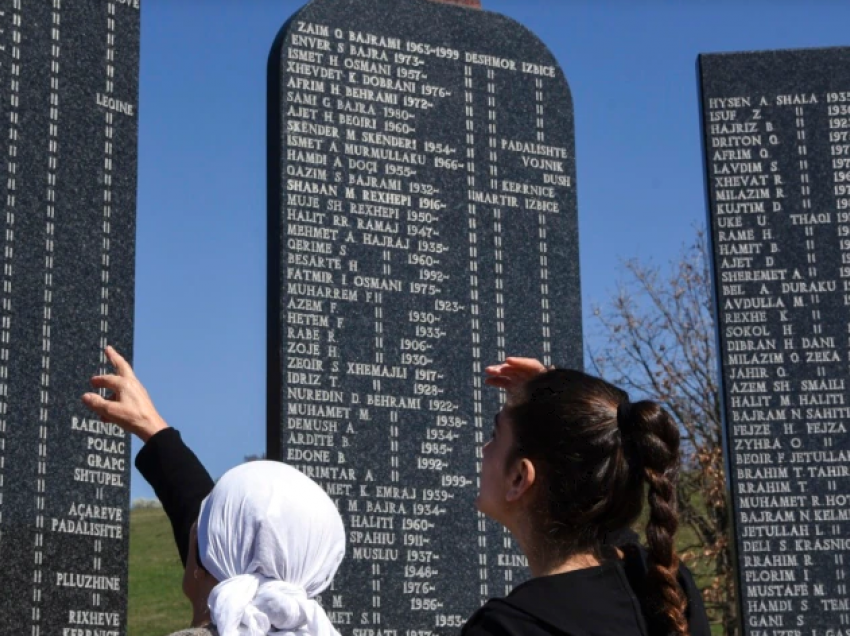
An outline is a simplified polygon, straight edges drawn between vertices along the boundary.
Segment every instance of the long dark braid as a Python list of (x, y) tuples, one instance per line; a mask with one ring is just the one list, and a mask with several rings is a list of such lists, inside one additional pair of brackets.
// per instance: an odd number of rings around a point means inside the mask
[(525, 399), (508, 410), (516, 442), (514, 455), (534, 460), (541, 482), (536, 498), (536, 528), (548, 551), (562, 557), (585, 552), (601, 555), (603, 540), (607, 533), (628, 527), (638, 518), (642, 509), (644, 482), (648, 483), (649, 519), (646, 530), (650, 558), (649, 585), (653, 611), (665, 617), (671, 631), (684, 636), (688, 634), (685, 610), (687, 602), (677, 580), (678, 558), (675, 551), (674, 538), (678, 523), (676, 507), (676, 485), (679, 457), (679, 431), (665, 411), (654, 402), (646, 401), (630, 404), (626, 393), (601, 379), (576, 371), (559, 369), (544, 373), (530, 380), (525, 387)]
[(642, 401), (631, 406), (629, 424), (635, 427), (634, 442), (643, 465), (644, 477), (648, 485), (649, 518), (645, 530), (650, 557), (649, 579), (655, 607), (666, 616), (672, 629), (678, 634), (687, 634), (688, 628), (685, 612), (687, 601), (677, 578), (679, 563), (674, 541), (678, 525), (676, 489), (679, 465), (679, 430), (666, 411), (653, 401)]

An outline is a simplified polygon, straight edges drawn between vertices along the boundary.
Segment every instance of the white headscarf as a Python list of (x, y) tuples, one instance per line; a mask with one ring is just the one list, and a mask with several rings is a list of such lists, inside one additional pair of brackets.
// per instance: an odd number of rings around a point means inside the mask
[(211, 617), (221, 636), (263, 636), (267, 634), (307, 636), (339, 636), (321, 606), (313, 598), (329, 586), (345, 553), (345, 532), (341, 518), (333, 502), (317, 484), (293, 467), (278, 462), (257, 461), (244, 464), (225, 473), (201, 506), (197, 535), (201, 565), (220, 582), (212, 591), (209, 598)]

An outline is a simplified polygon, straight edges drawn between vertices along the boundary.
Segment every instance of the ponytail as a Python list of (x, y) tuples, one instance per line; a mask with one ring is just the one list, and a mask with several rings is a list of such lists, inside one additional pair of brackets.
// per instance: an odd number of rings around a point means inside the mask
[(538, 489), (535, 504), (530, 510), (539, 539), (546, 542), (549, 553), (562, 557), (583, 552), (601, 553), (605, 534), (628, 527), (641, 515), (644, 493), (643, 481), (648, 484), (649, 519), (646, 528), (649, 557), (647, 609), (675, 635), (688, 636), (688, 625), (685, 614), (688, 601), (677, 579), (679, 562), (673, 543), (678, 524), (676, 497), (679, 457), (679, 430), (667, 412), (655, 402), (643, 401), (631, 404), (625, 392), (601, 379), (573, 370), (555, 369), (532, 378), (525, 385), (525, 399), (509, 409), (515, 441), (514, 455), (533, 460), (543, 487)]
[[(647, 492), (649, 515), (645, 531), (649, 552), (649, 568), (648, 577), (650, 601), (660, 616), (665, 617), (670, 629), (677, 635), (688, 636), (688, 624), (685, 614), (687, 599), (678, 581), (679, 558), (675, 549), (674, 539), (678, 524), (676, 492), (679, 462), (679, 430), (665, 410), (653, 401), (642, 401), (630, 406), (628, 410), (628, 423), (632, 429), (629, 436), (636, 454), (634, 458), (642, 466), (644, 479), (648, 485)], [(621, 412), (618, 408), (618, 421)]]

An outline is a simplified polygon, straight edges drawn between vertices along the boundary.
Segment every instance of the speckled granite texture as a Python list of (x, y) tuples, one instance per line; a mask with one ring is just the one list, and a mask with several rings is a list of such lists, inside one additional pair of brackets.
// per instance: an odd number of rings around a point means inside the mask
[(292, 17), (274, 45), (269, 64), (269, 453), (301, 468), (320, 482), (340, 505), (349, 531), (349, 551), (335, 586), (322, 600), (342, 634), (376, 628), (454, 632), (485, 598), (503, 595), (525, 576), (522, 558), (503, 531), (478, 516), (474, 508), (481, 445), (488, 439), (500, 396), (482, 385), (483, 367), (509, 354), (544, 357), (554, 363), (581, 368), (582, 348), (572, 99), (564, 75), (548, 49), (526, 28), (496, 13), (420, 0), (316, 0)]
[(703, 55), (699, 57), (703, 127), (727, 442), (729, 475), (736, 531), (742, 621), (747, 635), (787, 629), (806, 634), (841, 633), (850, 621), (846, 580), (850, 572), (850, 523), (846, 507), (850, 492), (850, 391), (847, 382), (847, 337), (850, 326), (850, 126), (850, 47)]
[(0, 18), (0, 151), (5, 159), (0, 164), (0, 242), (0, 491), (0, 634), (123, 634), (126, 610), (130, 447), (123, 433), (92, 420), (80, 401), (92, 374), (106, 370), (100, 353), (107, 342), (131, 356), (133, 325), (139, 18), (138, 4), (131, 1), (82, 0), (71, 2), (4, 2)]

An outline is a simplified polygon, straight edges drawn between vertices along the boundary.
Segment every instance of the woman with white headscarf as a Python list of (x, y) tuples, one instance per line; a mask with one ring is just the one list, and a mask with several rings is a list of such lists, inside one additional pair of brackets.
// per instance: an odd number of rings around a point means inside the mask
[(335, 505), (317, 484), (294, 468), (278, 462), (259, 461), (237, 466), (223, 476), (203, 503), (196, 527), (192, 531), (185, 576), (196, 595), (194, 601), (208, 607), (208, 624), (176, 633), (180, 635), (249, 636), (339, 636), (326, 614), (315, 598), (330, 585), (345, 552), (345, 536), (343, 524)]
[(145, 443), (135, 463), (157, 493), (172, 524), (178, 551), (184, 566), (183, 590), (193, 606), (192, 629), (177, 632), (174, 636), (284, 636), (339, 636), (314, 598), (328, 587), (345, 553), (345, 536), (342, 520), (333, 502), (315, 482), (290, 466), (277, 462), (253, 461), (228, 471), (215, 485), (201, 463), (157, 412), (148, 394), (128, 362), (111, 346), (105, 352), (117, 373), (92, 377), (93, 387), (111, 391), (109, 400), (96, 393), (86, 393), (82, 401), (104, 421), (113, 422)]

